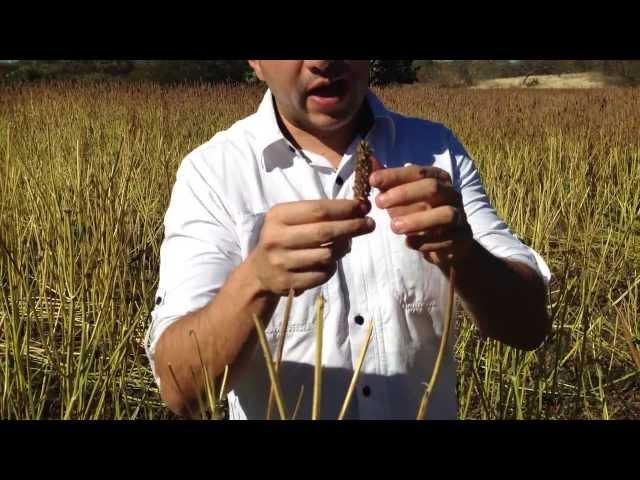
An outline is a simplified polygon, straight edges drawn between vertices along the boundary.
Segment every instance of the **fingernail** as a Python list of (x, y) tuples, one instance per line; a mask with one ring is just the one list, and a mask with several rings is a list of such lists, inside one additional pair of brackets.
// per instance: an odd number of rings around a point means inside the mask
[(389, 198), (387, 194), (379, 194), (376, 199), (378, 206), (381, 206), (379, 207), (384, 208), (386, 203), (388, 199)]
[(380, 176), (374, 173), (370, 177), (370, 184), (373, 185), (377, 185), (379, 181), (380, 177)]
[(366, 217), (366, 223), (369, 228), (374, 228), (376, 224), (373, 218), (369, 217)]
[(367, 201), (365, 201), (360, 203), (360, 207), (359, 207), (362, 213), (365, 214), (369, 212), (371, 208), (371, 206), (369, 202)]
[(397, 232), (401, 232), (405, 225), (405, 223), (403, 220), (399, 219), (395, 219), (393, 220), (392, 221), (392, 228)]

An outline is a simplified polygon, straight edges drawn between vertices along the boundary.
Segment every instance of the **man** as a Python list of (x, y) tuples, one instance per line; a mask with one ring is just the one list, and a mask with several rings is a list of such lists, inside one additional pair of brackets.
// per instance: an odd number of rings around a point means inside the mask
[[(165, 220), (165, 239), (162, 246), (159, 288), (147, 342), (148, 355), (164, 401), (174, 411), (183, 415), (195, 410), (204, 387), (201, 359), (210, 375), (218, 375), (229, 365), (229, 409), (231, 418), (265, 419), (270, 384), (251, 315), (255, 314), (263, 321), (272, 352), (277, 342), (289, 289), (296, 293), (286, 334), (280, 376), (285, 402), (290, 412), (304, 385), (299, 418), (310, 418), (315, 347), (315, 300), (318, 295), (325, 297), (321, 418), (336, 418), (371, 321), (375, 330), (346, 419), (414, 419), (440, 344), (447, 300), (447, 272), (451, 265), (456, 271), (455, 288), (482, 334), (521, 349), (535, 349), (551, 329), (546, 309), (546, 287), (551, 274), (540, 256), (515, 238), (491, 207), (471, 159), (450, 131), (442, 125), (389, 112), (368, 88), (368, 62), (351, 60), (250, 61), (250, 65), (269, 88), (257, 112), (232, 126), (189, 154), (181, 164)], [(457, 416), (455, 361), (450, 347), (430, 401), (427, 418), (452, 419)], [(353, 200), (355, 150), (364, 137), (372, 147), (379, 168), (370, 175), (371, 201)]]

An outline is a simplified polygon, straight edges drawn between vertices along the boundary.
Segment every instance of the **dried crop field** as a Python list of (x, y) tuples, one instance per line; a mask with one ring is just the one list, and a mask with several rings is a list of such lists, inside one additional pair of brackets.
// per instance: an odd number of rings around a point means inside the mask
[[(156, 286), (163, 217), (179, 162), (189, 151), (255, 109), (263, 93), (260, 87), (226, 85), (163, 87), (147, 84), (43, 84), (0, 89), (0, 418), (168, 418), (172, 415), (162, 406), (142, 346)], [(640, 416), (640, 89), (538, 90), (498, 90), (430, 89), (419, 85), (375, 89), (389, 109), (445, 123), (457, 134), (477, 163), (493, 204), (518, 236), (544, 256), (553, 272), (549, 307), (554, 319), (553, 333), (539, 350), (525, 354), (479, 338), (466, 315), (459, 318), (459, 337), (455, 348), (459, 363), (459, 417), (467, 419), (620, 419)]]

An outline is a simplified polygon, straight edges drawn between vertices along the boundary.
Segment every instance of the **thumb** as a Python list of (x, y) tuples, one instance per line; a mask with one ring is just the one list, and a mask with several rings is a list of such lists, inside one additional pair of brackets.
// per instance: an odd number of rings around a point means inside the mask
[(370, 175), (369, 176), (369, 181), (370, 185), (372, 184), (371, 179), (371, 178), (374, 173), (375, 172), (379, 170), (386, 169), (386, 167), (382, 165), (382, 164), (375, 156), (371, 155), (369, 157), (372, 166)]
[(374, 155), (370, 155), (370, 159), (372, 164), (372, 169), (371, 171), (372, 173), (378, 170), (384, 169), (387, 167), (384, 167), (381, 163)]

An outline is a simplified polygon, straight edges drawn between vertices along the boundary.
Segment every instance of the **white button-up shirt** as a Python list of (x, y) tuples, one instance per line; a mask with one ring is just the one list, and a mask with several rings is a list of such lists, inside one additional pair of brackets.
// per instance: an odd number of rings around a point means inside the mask
[[(315, 348), (314, 300), (320, 293), (326, 300), (324, 309), (322, 417), (336, 419), (366, 336), (368, 321), (374, 321), (374, 332), (346, 418), (361, 419), (414, 419), (434, 363), (441, 337), (447, 301), (447, 278), (417, 252), (405, 247), (404, 236), (392, 233), (388, 212), (378, 208), (372, 198), (379, 192), (372, 188), (371, 215), (378, 225), (371, 234), (353, 238), (351, 251), (339, 263), (337, 272), (325, 284), (307, 291), (294, 299), (280, 370), (281, 385), (289, 412), (293, 409), (302, 384), (305, 391), (298, 418), (310, 418)], [(229, 273), (245, 259), (257, 242), (265, 213), (277, 203), (316, 199), (353, 198), (355, 151), (360, 137), (355, 138), (336, 169), (322, 156), (293, 148), (278, 127), (271, 93), (267, 91), (256, 113), (241, 120), (186, 156), (181, 164), (165, 218), (165, 238), (162, 245), (159, 286), (146, 343), (148, 357), (155, 375), (154, 353), (158, 338), (171, 323), (208, 303), (222, 287)], [(547, 284), (551, 274), (543, 259), (514, 236), (489, 203), (473, 161), (453, 134), (443, 125), (389, 112), (371, 91), (366, 95), (375, 121), (367, 136), (378, 160), (387, 168), (409, 164), (437, 166), (450, 174), (456, 189), (461, 192), (467, 218), (477, 241), (496, 256), (524, 262), (539, 272)], [(264, 419), (270, 385), (263, 355), (258, 346), (241, 378), (228, 395), (231, 419)], [(453, 327), (437, 385), (431, 396), (427, 419), (455, 419), (457, 415), (456, 370), (453, 349), (457, 331)], [(265, 332), (273, 352), (276, 345), (286, 302), (282, 297)]]

